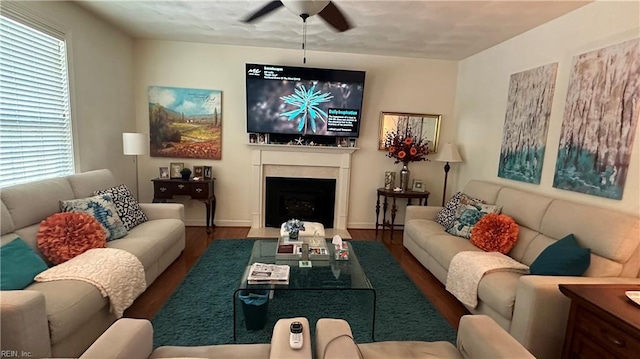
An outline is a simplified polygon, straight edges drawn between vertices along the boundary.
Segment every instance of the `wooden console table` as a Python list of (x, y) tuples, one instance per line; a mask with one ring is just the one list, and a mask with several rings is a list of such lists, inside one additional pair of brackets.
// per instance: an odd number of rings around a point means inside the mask
[(562, 293), (571, 299), (571, 305), (563, 349), (562, 358), (582, 359), (629, 358), (637, 358), (640, 353), (640, 307), (625, 296), (625, 291), (640, 291), (640, 285), (635, 284), (560, 284), (559, 288)]
[(154, 193), (153, 202), (166, 202), (176, 196), (189, 196), (193, 199), (203, 202), (206, 207), (206, 232), (210, 235), (210, 225), (215, 226), (214, 221), (216, 205), (216, 198), (214, 192), (214, 183), (215, 179), (194, 181), (193, 180), (171, 179), (158, 179), (152, 179), (154, 186)]
[[(391, 229), (390, 240), (392, 240), (396, 214), (397, 211), (396, 198), (407, 198), (407, 206), (411, 205), (412, 199), (418, 199), (419, 205), (427, 205), (428, 198), (431, 193), (427, 191), (423, 192), (407, 191), (396, 192), (391, 189), (379, 188), (377, 190), (376, 215), (376, 237), (378, 232), (378, 227), (382, 225), (382, 239), (384, 236), (384, 231), (387, 226)], [(391, 221), (389, 222), (386, 218), (388, 206), (388, 198), (392, 198), (391, 215)], [(380, 198), (384, 196), (383, 207), (383, 216), (382, 223), (379, 223), (380, 205)], [(399, 225), (397, 226), (401, 227), (404, 225)]]

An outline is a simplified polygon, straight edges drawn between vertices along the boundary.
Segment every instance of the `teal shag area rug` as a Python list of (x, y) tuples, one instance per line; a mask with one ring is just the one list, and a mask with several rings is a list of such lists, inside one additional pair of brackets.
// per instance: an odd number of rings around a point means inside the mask
[[(336, 291), (332, 290), (298, 291), (276, 291), (267, 308), (268, 318), (264, 329), (248, 331), (245, 327), (241, 304), (237, 305), (240, 320), (238, 324), (236, 341), (233, 340), (233, 296), (250, 255), (254, 240), (240, 239), (236, 240), (218, 240), (213, 242), (187, 275), (180, 285), (152, 320), (154, 331), (154, 347), (170, 345), (177, 346), (193, 346), (238, 343), (270, 343), (272, 329), (278, 318), (300, 316), (308, 317), (313, 335), (316, 319), (323, 317), (343, 318), (350, 322), (356, 342), (371, 342), (371, 306), (363, 305), (361, 300), (371, 304), (370, 295), (365, 299), (363, 291)], [(360, 263), (376, 291), (375, 341), (448, 341), (455, 344), (456, 332), (407, 276), (382, 243), (369, 241), (351, 241)]]

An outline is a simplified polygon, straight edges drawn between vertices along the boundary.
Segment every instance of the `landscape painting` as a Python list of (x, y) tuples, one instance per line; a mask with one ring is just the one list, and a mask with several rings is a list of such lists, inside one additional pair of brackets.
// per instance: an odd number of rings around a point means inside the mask
[(499, 177), (535, 184), (540, 183), (546, 143), (548, 124), (550, 118), (558, 64), (554, 63), (510, 75), (509, 88), (498, 172)]
[(553, 187), (614, 199), (622, 199), (640, 112), (640, 38), (622, 43), (576, 56), (574, 60), (569, 80), (566, 104), (560, 138)]
[(149, 102), (150, 152), (151, 157), (163, 157), (209, 159), (221, 160), (221, 133), (222, 122), (221, 91), (213, 90), (150, 86), (148, 90)]

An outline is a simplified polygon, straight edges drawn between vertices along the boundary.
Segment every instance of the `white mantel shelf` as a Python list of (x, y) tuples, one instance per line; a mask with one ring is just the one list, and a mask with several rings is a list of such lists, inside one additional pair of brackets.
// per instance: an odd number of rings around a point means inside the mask
[(317, 146), (297, 145), (275, 144), (261, 144), (249, 143), (248, 146), (250, 146), (252, 150), (271, 151), (296, 152), (330, 153), (345, 153), (350, 154), (357, 150), (357, 147), (348, 147), (326, 146)]

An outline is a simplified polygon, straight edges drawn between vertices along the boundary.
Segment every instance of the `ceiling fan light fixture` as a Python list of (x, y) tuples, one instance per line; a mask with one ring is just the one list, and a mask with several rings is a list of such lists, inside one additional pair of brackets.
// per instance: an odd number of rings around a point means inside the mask
[(329, 4), (330, 0), (281, 0), (282, 4), (290, 11), (296, 15), (299, 16), (306, 13), (309, 17), (317, 14), (325, 8)]

